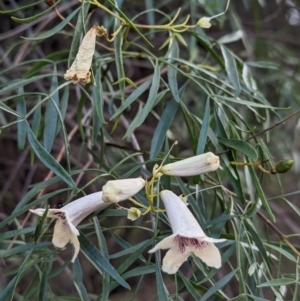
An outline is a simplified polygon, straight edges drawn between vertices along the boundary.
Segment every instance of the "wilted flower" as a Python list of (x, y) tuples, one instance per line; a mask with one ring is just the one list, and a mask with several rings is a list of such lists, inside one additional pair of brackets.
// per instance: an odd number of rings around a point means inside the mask
[(207, 237), (193, 215), (179, 197), (171, 191), (165, 190), (160, 193), (161, 197), (166, 209), (168, 218), (172, 228), (173, 234), (159, 242), (154, 248), (149, 251), (150, 254), (160, 249), (170, 249), (166, 254), (163, 260), (162, 270), (170, 274), (174, 274), (188, 257), (193, 254), (199, 258), (210, 267), (221, 268), (221, 258), (219, 250), (213, 243), (223, 242), (226, 239), (216, 239)]
[(219, 168), (219, 157), (214, 155), (211, 151), (210, 152), (195, 156), (162, 166), (160, 170), (161, 173), (172, 176), (192, 176), (213, 171)]
[(90, 70), (94, 53), (95, 52), (96, 36), (98, 32), (98, 26), (94, 25), (87, 33), (83, 39), (75, 59), (73, 63), (64, 76), (65, 80), (72, 80), (74, 84), (79, 82), (88, 83), (91, 81), (90, 78), (91, 73)]
[(109, 181), (102, 187), (103, 193), (103, 200), (106, 202), (118, 203), (120, 201), (125, 200), (133, 196), (138, 192), (144, 187), (146, 182), (144, 179), (140, 178), (132, 178), (128, 179), (114, 180)]
[[(63, 248), (67, 245), (69, 241), (73, 244), (74, 248), (74, 254), (72, 260), (74, 262), (79, 252), (80, 246), (77, 236), (79, 235), (79, 231), (76, 227), (82, 220), (93, 212), (97, 210), (110, 204), (102, 200), (102, 191), (90, 194), (71, 202), (65, 206), (60, 209), (49, 209), (47, 217), (52, 218), (56, 218), (57, 220), (54, 227), (54, 231), (52, 241), (55, 246), (59, 248)], [(44, 215), (45, 209), (40, 208), (29, 211), (40, 216)]]

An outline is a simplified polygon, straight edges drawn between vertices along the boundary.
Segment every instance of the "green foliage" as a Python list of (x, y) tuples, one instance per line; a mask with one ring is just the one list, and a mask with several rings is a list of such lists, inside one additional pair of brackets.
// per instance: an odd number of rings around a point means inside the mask
[[(232, 1), (225, 13), (226, 1), (213, 0), (195, 1), (73, 1), (61, 0), (49, 4), (31, 0), (0, 3), (0, 13), (7, 30), (0, 38), (0, 144), (2, 175), (0, 179), (0, 232), (0, 255), (2, 262), (0, 280), (0, 300), (114, 300), (222, 300), (299, 300), (299, 227), (296, 221), (300, 214), (299, 204), (295, 203), (299, 191), (299, 126), (297, 122), (300, 99), (299, 82), (299, 60), (297, 36), (284, 13), (273, 24), (278, 30), (270, 35), (266, 14), (293, 5), (277, 1), (271, 4), (266, 1)], [(98, 210), (80, 224), (80, 256), (71, 264), (71, 243), (63, 250), (52, 247), (53, 222), (46, 217), (48, 210), (38, 221), (29, 210), (38, 207), (50, 209), (61, 200), (66, 204), (73, 198), (99, 191), (108, 180), (144, 177), (151, 183), (154, 165), (176, 161), (211, 151), (220, 158), (220, 168), (213, 172), (184, 178), (163, 176), (151, 186), (139, 192), (132, 201), (141, 210), (141, 218), (129, 222), (126, 217), (130, 202)], [(227, 240), (217, 245), (222, 255), (222, 267), (218, 269), (207, 267), (197, 256), (191, 256), (175, 275), (169, 275), (162, 270), (163, 253), (148, 254), (149, 249), (172, 233), (158, 193), (165, 188), (186, 196), (191, 210), (206, 235)], [(95, 52), (91, 68), (91, 82), (74, 84), (65, 80), (63, 76), (75, 60), (81, 40), (94, 24), (99, 26)], [(203, 17), (214, 17), (210, 29), (200, 28), (196, 23)]]

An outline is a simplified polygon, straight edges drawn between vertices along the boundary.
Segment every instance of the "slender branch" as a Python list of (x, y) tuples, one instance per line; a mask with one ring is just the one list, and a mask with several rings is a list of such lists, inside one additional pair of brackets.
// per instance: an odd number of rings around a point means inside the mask
[[(275, 123), (271, 126), (258, 133), (254, 135), (253, 135), (245, 140), (245, 141), (249, 141), (254, 138), (267, 132), (280, 125), (284, 122), (296, 115), (300, 112), (300, 109), (285, 118)], [(219, 156), (229, 152), (232, 149), (227, 149), (221, 152), (215, 154)]]
[(291, 118), (300, 112), (300, 109), (298, 110), (285, 118), (277, 122), (271, 126), (260, 132), (252, 136), (245, 140), (248, 141), (268, 131), (269, 131), (278, 126), (287, 120)]
[[(266, 224), (278, 235), (281, 240), (285, 242), (294, 253), (299, 257), (300, 257), (300, 253), (292, 244), (288, 239), (286, 235), (277, 228), (264, 214), (258, 211), (256, 214), (263, 220), (265, 224)], [(219, 185), (216, 183), (210, 180), (207, 180), (206, 178), (205, 182), (209, 184), (214, 186), (217, 185), (222, 188), (225, 192), (234, 197), (237, 198), (237, 194), (223, 186), (224, 185)], [(250, 203), (249, 199), (245, 201), (248, 203)]]

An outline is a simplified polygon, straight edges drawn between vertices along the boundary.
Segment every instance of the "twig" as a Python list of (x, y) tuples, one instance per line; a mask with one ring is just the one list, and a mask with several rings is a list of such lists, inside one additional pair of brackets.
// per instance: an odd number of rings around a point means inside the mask
[[(254, 135), (253, 135), (245, 140), (246, 141), (248, 141), (268, 131), (269, 131), (278, 126), (287, 120), (291, 118), (300, 112), (300, 109), (285, 118), (277, 122), (271, 126), (258, 133)], [(231, 149), (227, 149), (221, 152), (215, 154), (219, 156), (228, 152), (232, 150)]]
[(269, 131), (274, 128), (281, 124), (292, 117), (300, 112), (300, 109), (298, 110), (285, 118), (277, 122), (271, 126), (260, 132), (252, 136), (245, 140), (248, 141), (268, 131)]
[[(288, 239), (285, 234), (278, 229), (264, 214), (258, 211), (257, 214), (270, 228), (274, 230), (274, 231), (279, 237), (282, 241), (284, 241), (297, 256), (300, 257), (300, 252), (292, 245)], [(232, 196), (236, 198), (238, 197), (237, 194), (223, 186), (224, 185), (218, 185), (218, 187), (220, 187), (227, 193)], [(214, 182), (206, 179), (205, 182), (211, 185), (215, 186), (218, 184)], [(245, 201), (248, 203), (250, 203), (249, 199)]]

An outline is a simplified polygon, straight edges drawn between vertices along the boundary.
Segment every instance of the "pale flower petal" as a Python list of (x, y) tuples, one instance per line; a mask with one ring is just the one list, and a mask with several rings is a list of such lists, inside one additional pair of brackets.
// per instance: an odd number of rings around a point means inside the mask
[[(54, 227), (53, 237), (52, 241), (55, 246), (59, 248), (64, 248), (70, 241), (74, 247), (74, 255), (71, 262), (74, 262), (77, 256), (80, 249), (80, 245), (77, 237), (80, 233), (76, 227), (82, 220), (93, 212), (105, 207), (109, 205), (109, 203), (105, 203), (102, 199), (102, 192), (97, 192), (78, 199), (68, 204), (61, 209), (49, 209), (46, 217), (58, 219), (57, 220)], [(45, 209), (39, 208), (30, 211), (40, 216), (44, 215)]]
[[(62, 219), (58, 219), (56, 223), (55, 223), (53, 236), (52, 241), (55, 246), (59, 248), (63, 248), (64, 247), (68, 244), (71, 239), (72, 235), (73, 236), (77, 237), (78, 234), (73, 233), (69, 224), (66, 224), (65, 220)], [(79, 231), (75, 228), (77, 231), (77, 232)]]
[(175, 176), (193, 176), (205, 173), (214, 171), (219, 168), (219, 157), (210, 152), (195, 156), (172, 163), (162, 166), (160, 172), (166, 175)]
[(113, 180), (107, 182), (102, 188), (103, 192), (103, 201), (106, 202), (118, 203), (119, 202), (127, 199), (133, 196), (137, 193), (144, 187), (146, 182), (144, 179), (140, 178), (133, 178), (129, 179)]
[(207, 237), (193, 215), (181, 199), (171, 191), (165, 190), (160, 193), (160, 194), (165, 206), (170, 224), (172, 228), (173, 234), (160, 242), (152, 249), (148, 252), (151, 253), (159, 249), (170, 249), (164, 257), (162, 270), (170, 274), (176, 273), (179, 268), (185, 260), (187, 260), (189, 256), (193, 254), (198, 257), (209, 266), (217, 268), (221, 267), (221, 256), (218, 248), (214, 246), (213, 242), (222, 242), (226, 239), (218, 239)]
[(174, 235), (169, 236), (161, 241), (155, 245), (156, 246), (147, 252), (149, 253), (153, 253), (158, 250), (161, 249), (167, 249), (172, 248), (173, 244), (173, 241), (176, 236), (176, 234), (172, 234)]
[(186, 254), (178, 252), (179, 251), (174, 248), (171, 248), (166, 254), (163, 259), (163, 263), (162, 268), (163, 271), (169, 274), (173, 274), (177, 272), (181, 265), (186, 261), (188, 256), (186, 256)]
[(221, 256), (218, 248), (212, 243), (207, 243), (205, 247), (202, 249), (197, 249), (193, 250), (194, 255), (198, 257), (208, 266), (212, 267), (217, 268), (217, 269), (221, 267)]
[(107, 203), (104, 203), (102, 199), (103, 194), (101, 190), (100, 192), (92, 193), (71, 202), (62, 208), (62, 210), (68, 211), (68, 216), (74, 225), (75, 226), (76, 226), (87, 216), (96, 211), (100, 209), (102, 209), (111, 204)]
[(175, 235), (177, 233), (184, 236), (193, 238), (194, 237), (204, 238), (206, 236), (199, 224), (194, 217), (184, 202), (176, 195), (172, 191), (166, 190), (162, 190), (160, 195), (164, 203), (172, 230)]

